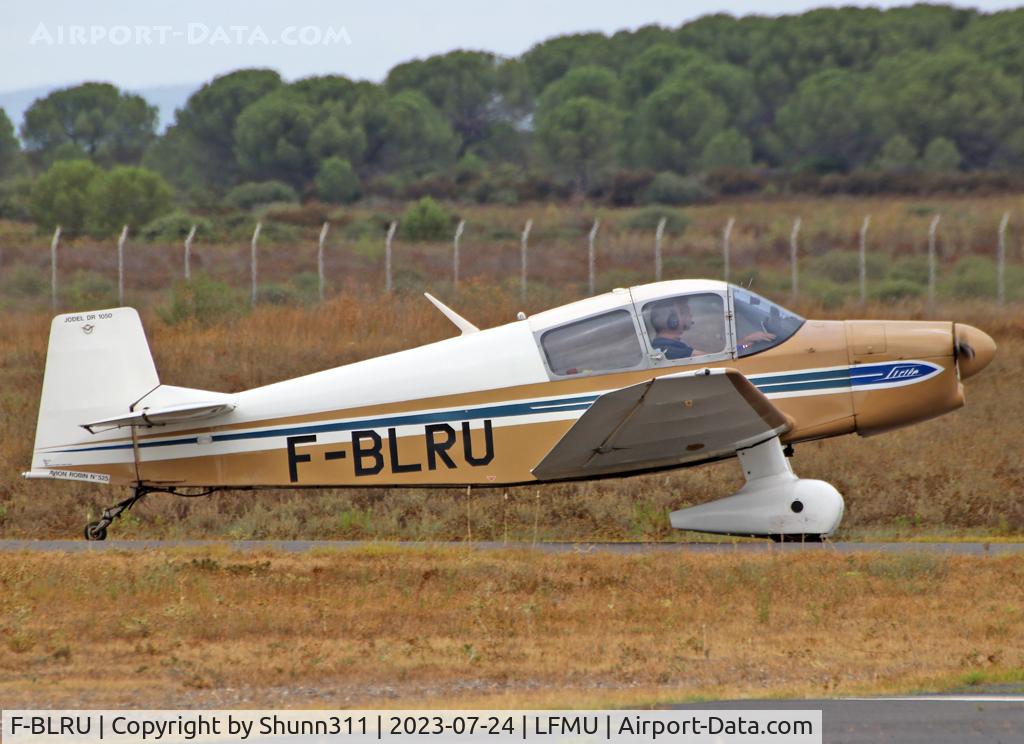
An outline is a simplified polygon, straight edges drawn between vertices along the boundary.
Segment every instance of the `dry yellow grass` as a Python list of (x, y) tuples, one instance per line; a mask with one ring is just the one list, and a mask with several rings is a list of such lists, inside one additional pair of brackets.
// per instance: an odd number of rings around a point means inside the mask
[(414, 707), (428, 704), (494, 706), (634, 704), (697, 697), (833, 696), (943, 688), (986, 679), (1019, 680), (1024, 676), (1024, 563), (1020, 556), (975, 558), (926, 555), (761, 554), (553, 555), (444, 549), (398, 549), (376, 546), (348, 552), (239, 554), (226, 551), (167, 551), (130, 554), (0, 554), (0, 705), (7, 707), (345, 706)]

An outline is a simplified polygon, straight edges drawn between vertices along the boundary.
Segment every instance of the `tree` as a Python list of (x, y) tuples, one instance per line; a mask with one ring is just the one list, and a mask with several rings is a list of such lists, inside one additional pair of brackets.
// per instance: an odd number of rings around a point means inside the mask
[(613, 104), (619, 98), (619, 83), (614, 73), (606, 68), (596, 66), (586, 65), (571, 70), (564, 76), (546, 87), (538, 99), (538, 115), (542, 115), (544, 111), (552, 109), (573, 98), (585, 97)]
[(367, 149), (366, 162), (371, 172), (399, 172), (415, 175), (420, 175), (431, 170), (447, 167), (454, 163), (460, 141), (443, 116), (420, 92), (407, 90), (389, 97), (367, 98), (360, 107), (367, 136)]
[(573, 68), (585, 65), (593, 65), (614, 68), (613, 53), (606, 36), (599, 33), (587, 33), (556, 37), (536, 45), (523, 55), (522, 59), (532, 89), (536, 94), (542, 91), (551, 83), (563, 77)]
[(869, 153), (875, 150), (877, 141), (869, 112), (864, 107), (862, 96), (864, 81), (860, 74), (834, 68), (813, 75), (802, 82), (796, 92), (779, 111), (776, 118), (777, 127), (789, 150), (791, 164), (812, 159), (831, 163), (836, 169), (847, 170), (862, 164)]
[(367, 138), (361, 122), (355, 114), (347, 112), (341, 104), (324, 104), (317, 115), (318, 120), (310, 134), (308, 142), (309, 155), (314, 162), (334, 156), (342, 158), (352, 163), (362, 163), (367, 146)]
[(882, 60), (873, 73), (871, 84), (865, 88), (872, 94), (865, 106), (885, 134), (904, 133), (919, 150), (937, 137), (944, 137), (952, 141), (969, 167), (985, 167), (1005, 137), (1019, 125), (1024, 115), (1024, 93), (1019, 81), (1012, 80), (993, 64), (961, 49), (952, 48), (936, 53), (907, 53)]
[(664, 83), (642, 103), (637, 115), (638, 132), (634, 142), (634, 157), (639, 165), (661, 169), (669, 169), (682, 173), (699, 167), (701, 154), (711, 139), (729, 124), (727, 106), (718, 98), (694, 83), (678, 77), (673, 77)]
[(492, 125), (502, 117), (498, 73), (499, 64), (495, 54), (460, 50), (399, 65), (389, 72), (386, 82), (388, 92), (397, 93), (407, 89), (421, 92), (447, 119), (451, 127), (461, 138), (460, 155), (470, 147), (486, 138)]
[(718, 133), (708, 141), (701, 154), (701, 164), (704, 171), (727, 168), (749, 168), (752, 164), (752, 146), (750, 140), (744, 136), (736, 129), (731, 128)]
[(8, 178), (18, 173), (21, 167), (22, 155), (19, 142), (15, 135), (13, 125), (4, 110), (0, 107), (0, 180)]
[(54, 163), (48, 170), (36, 180), (31, 193), (30, 208), (33, 221), (42, 228), (52, 229), (59, 224), (68, 235), (76, 235), (84, 229), (89, 212), (91, 185), (103, 172), (89, 160), (69, 160)]
[(235, 129), (238, 118), (247, 107), (283, 85), (279, 73), (266, 69), (243, 69), (216, 78), (204, 85), (189, 98), (185, 106), (176, 113), (176, 128), (179, 145), (176, 158), (183, 168), (187, 162), (206, 184), (220, 191), (240, 181), (241, 171), (235, 155)]
[(915, 167), (918, 159), (918, 151), (905, 135), (897, 134), (886, 141), (876, 161), (876, 166), (886, 171), (909, 171)]
[(954, 172), (958, 169), (962, 161), (961, 156), (955, 144), (945, 137), (937, 137), (927, 144), (923, 154), (921, 162), (924, 169), (928, 171), (945, 173)]
[(641, 101), (648, 96), (679, 68), (705, 57), (701, 53), (691, 49), (684, 49), (672, 44), (663, 43), (651, 46), (627, 63), (622, 71), (622, 87), (624, 100), (630, 104)]
[(43, 164), (54, 162), (53, 154), (59, 147), (72, 145), (98, 164), (137, 163), (155, 135), (157, 111), (140, 96), (121, 92), (112, 84), (86, 83), (81, 85), (56, 91), (34, 102), (26, 111), (21, 132), (27, 151)]
[(331, 157), (321, 163), (316, 179), (317, 194), (322, 201), (330, 203), (350, 203), (356, 201), (360, 195), (360, 183), (357, 175), (349, 162), (338, 157)]
[(237, 120), (235, 131), (235, 148), (239, 164), (247, 177), (260, 180), (277, 179), (301, 188), (314, 173), (313, 163), (307, 148), (317, 113), (315, 107), (286, 89), (262, 97), (244, 110)]
[(537, 138), (554, 167), (572, 176), (577, 192), (585, 192), (602, 169), (614, 163), (617, 157), (616, 146), (621, 124), (621, 116), (618, 110), (608, 103), (590, 97), (582, 96), (570, 99), (538, 113), (536, 128)]
[(157, 174), (140, 167), (118, 166), (107, 172), (98, 174), (88, 185), (89, 202), (86, 223), (89, 232), (98, 238), (113, 234), (124, 225), (139, 227), (170, 211), (172, 192), (167, 183)]

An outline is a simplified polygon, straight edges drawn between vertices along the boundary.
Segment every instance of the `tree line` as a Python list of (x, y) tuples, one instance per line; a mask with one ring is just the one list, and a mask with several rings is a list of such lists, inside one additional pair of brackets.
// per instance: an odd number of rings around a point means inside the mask
[[(104, 232), (134, 208), (147, 219), (177, 203), (206, 207), (258, 195), (347, 203), (369, 196), (404, 199), (428, 196), (496, 203), (582, 196), (617, 204), (693, 202), (722, 193), (796, 187), (808, 182), (827, 191), (910, 188), (944, 173), (963, 188), (965, 174), (1018, 174), (1024, 166), (1024, 9), (991, 14), (934, 4), (884, 10), (855, 8), (825, 9), (781, 17), (710, 15), (676, 28), (653, 26), (608, 35), (591, 33), (554, 37), (513, 58), (462, 50), (397, 65), (380, 84), (327, 75), (286, 82), (272, 69), (243, 69), (215, 78), (193, 93), (164, 134), (156, 133), (156, 110), (140, 97), (100, 82), (55, 91), (30, 105), (17, 138), (10, 120), (0, 110), (0, 212), (28, 215), (43, 225), (71, 217), (83, 229)], [(95, 203), (105, 195), (129, 203), (113, 216)]]

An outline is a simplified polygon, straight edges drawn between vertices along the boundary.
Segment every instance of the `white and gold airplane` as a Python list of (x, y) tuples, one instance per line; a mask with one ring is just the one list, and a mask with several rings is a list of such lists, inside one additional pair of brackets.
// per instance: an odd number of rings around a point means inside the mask
[(962, 381), (982, 370), (996, 354), (993, 339), (974, 327), (948, 321), (809, 321), (748, 290), (719, 281), (677, 280), (620, 289), (482, 331), (431, 296), (426, 296), (462, 331), (458, 337), (230, 395), (161, 384), (136, 310), (124, 308), (56, 316), (52, 325), (30, 478), (63, 479), (133, 487), (132, 494), (85, 528), (88, 540), (103, 540), (110, 522), (148, 493), (269, 487), (500, 486), (627, 475), (690, 466), (738, 456), (747, 483), (735, 495), (671, 513), (672, 527), (715, 533), (810, 539), (833, 534), (843, 517), (844, 501), (827, 482), (797, 478), (786, 459), (795, 443), (852, 433), (875, 434), (938, 416), (964, 405)]

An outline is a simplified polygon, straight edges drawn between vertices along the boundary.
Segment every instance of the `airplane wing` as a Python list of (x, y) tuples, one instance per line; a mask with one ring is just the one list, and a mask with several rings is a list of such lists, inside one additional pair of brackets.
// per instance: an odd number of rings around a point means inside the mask
[(793, 423), (780, 411), (738, 370), (726, 369), (709, 369), (666, 375), (601, 395), (532, 471), (540, 479), (579, 478), (630, 470), (676, 465), (728, 456), (737, 450), (757, 444), (789, 430)]

